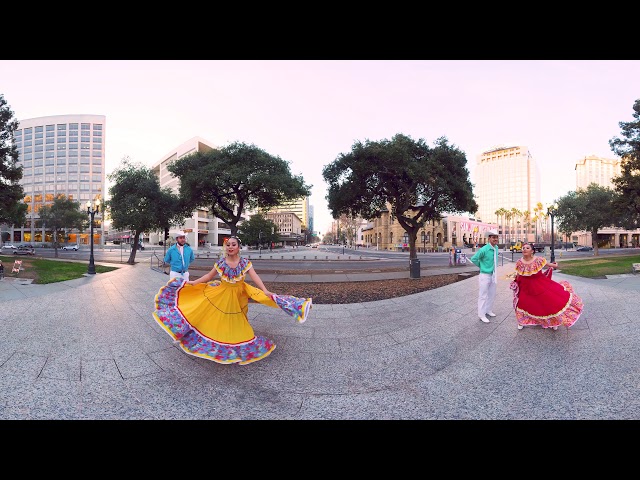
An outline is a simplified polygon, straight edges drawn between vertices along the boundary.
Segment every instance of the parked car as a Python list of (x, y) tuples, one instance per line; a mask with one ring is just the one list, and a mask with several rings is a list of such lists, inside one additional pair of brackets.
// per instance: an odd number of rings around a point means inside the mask
[(576, 247), (576, 251), (592, 251), (593, 249), (593, 247), (591, 246), (581, 246), (577, 248)]
[(11, 244), (4, 244), (2, 247), (2, 249), (10, 249), (14, 250), (18, 248), (15, 245)]
[(79, 248), (77, 244), (73, 244), (75, 245), (66, 245), (62, 247), (62, 250), (69, 250), (78, 251)]
[(14, 255), (34, 255), (36, 250), (32, 247), (28, 245), (20, 245), (13, 251)]

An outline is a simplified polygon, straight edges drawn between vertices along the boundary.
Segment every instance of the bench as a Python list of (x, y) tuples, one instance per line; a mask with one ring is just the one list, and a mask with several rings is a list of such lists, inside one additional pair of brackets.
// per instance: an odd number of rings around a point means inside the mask
[(640, 263), (633, 263), (632, 266), (632, 270), (634, 274), (640, 272)]

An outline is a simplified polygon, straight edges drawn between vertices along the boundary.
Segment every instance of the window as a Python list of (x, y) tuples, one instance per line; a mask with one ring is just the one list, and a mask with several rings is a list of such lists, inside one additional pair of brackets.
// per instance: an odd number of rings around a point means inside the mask
[(46, 144), (53, 144), (54, 142), (54, 138), (47, 138), (46, 140)]
[(69, 124), (70, 136), (72, 133), (72, 131), (77, 131), (78, 129), (78, 123), (71, 123)]
[(65, 124), (59, 124), (57, 125), (58, 131), (64, 130), (66, 132), (67, 125)]
[(82, 123), (81, 125), (81, 129), (85, 135), (84, 131), (89, 131), (91, 127), (92, 126), (88, 123)]

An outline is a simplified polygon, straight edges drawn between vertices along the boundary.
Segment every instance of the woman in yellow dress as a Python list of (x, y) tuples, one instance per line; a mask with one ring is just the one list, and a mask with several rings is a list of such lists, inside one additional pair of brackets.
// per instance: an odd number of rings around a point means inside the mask
[[(263, 359), (277, 347), (274, 342), (264, 337), (255, 335), (247, 316), (249, 299), (268, 306), (281, 309), (300, 323), (305, 321), (312, 306), (312, 299), (276, 294), (269, 291), (253, 268), (250, 260), (239, 255), (241, 241), (233, 235), (224, 241), (225, 256), (216, 262), (211, 271), (196, 280), (186, 282), (180, 277), (174, 278), (161, 288), (155, 299), (154, 318), (186, 353), (222, 364), (235, 363), (244, 365)], [(258, 288), (244, 282), (247, 274)], [(220, 280), (212, 280), (219, 275)]]

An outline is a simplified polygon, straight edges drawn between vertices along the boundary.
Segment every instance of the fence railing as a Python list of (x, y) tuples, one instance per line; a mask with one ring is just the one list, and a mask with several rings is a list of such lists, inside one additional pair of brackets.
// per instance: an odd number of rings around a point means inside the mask
[(154, 252), (153, 252), (150, 258), (150, 268), (155, 271), (166, 274), (168, 275), (169, 273), (166, 268), (166, 265), (162, 259)]

